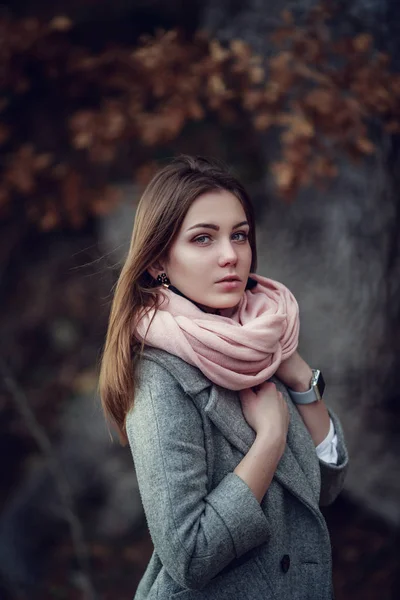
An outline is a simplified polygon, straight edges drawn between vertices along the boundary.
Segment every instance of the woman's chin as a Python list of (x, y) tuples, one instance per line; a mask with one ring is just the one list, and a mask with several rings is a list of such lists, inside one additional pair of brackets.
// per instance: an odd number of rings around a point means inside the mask
[(225, 297), (218, 297), (207, 299), (200, 303), (204, 308), (208, 312), (215, 312), (221, 310), (225, 310), (234, 309), (238, 304), (241, 298), (241, 294), (234, 293), (236, 294), (224, 294)]
[(218, 308), (231, 308), (236, 306), (242, 298), (243, 292), (241, 289), (234, 292), (230, 292), (222, 294), (215, 300), (218, 304)]

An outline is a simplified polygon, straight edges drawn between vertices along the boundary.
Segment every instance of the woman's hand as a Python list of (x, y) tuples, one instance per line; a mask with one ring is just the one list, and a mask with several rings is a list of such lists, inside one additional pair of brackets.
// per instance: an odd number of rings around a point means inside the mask
[(251, 389), (242, 390), (240, 396), (243, 413), (246, 420), (259, 437), (275, 438), (280, 445), (283, 452), (285, 446), (289, 422), (289, 414), (288, 407), (281, 393), (277, 389), (274, 383), (270, 382), (266, 382), (257, 387), (256, 392)]
[(242, 390), (240, 396), (243, 413), (247, 422), (256, 432), (256, 438), (245, 456), (233, 471), (249, 486), (260, 504), (272, 480), (278, 464), (285, 449), (287, 433), (289, 424), (289, 413), (287, 404), (282, 395), (271, 382), (266, 382), (253, 389)]
[(287, 359), (282, 362), (275, 375), (289, 388), (297, 392), (304, 392), (310, 389), (310, 385), (312, 377), (312, 370), (308, 364), (304, 361), (297, 351)]

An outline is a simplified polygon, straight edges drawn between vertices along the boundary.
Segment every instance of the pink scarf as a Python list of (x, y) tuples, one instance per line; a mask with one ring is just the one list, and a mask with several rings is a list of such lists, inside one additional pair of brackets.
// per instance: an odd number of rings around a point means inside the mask
[[(282, 362), (294, 353), (298, 345), (299, 325), (298, 303), (292, 294), (282, 283), (252, 273), (250, 277), (257, 281), (257, 285), (250, 290), (246, 290), (234, 312), (230, 317), (219, 315), (204, 312), (189, 300), (165, 288), (161, 289), (166, 298), (155, 314), (153, 309), (139, 321), (136, 331), (138, 339), (146, 338), (146, 344), (161, 349), (180, 357), (188, 363), (197, 367), (214, 383), (230, 390), (241, 390), (261, 384), (272, 376), (277, 370)], [(154, 314), (154, 320), (148, 326)]]

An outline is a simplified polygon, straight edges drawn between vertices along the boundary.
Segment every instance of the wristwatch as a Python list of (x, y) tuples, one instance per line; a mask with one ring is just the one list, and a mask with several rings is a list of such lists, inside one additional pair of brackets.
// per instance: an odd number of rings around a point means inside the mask
[(288, 389), (290, 396), (294, 403), (304, 405), (312, 403), (321, 400), (325, 389), (325, 383), (324, 379), (320, 370), (316, 369), (312, 369), (313, 376), (312, 376), (310, 384), (310, 389), (304, 392), (296, 392), (289, 388)]

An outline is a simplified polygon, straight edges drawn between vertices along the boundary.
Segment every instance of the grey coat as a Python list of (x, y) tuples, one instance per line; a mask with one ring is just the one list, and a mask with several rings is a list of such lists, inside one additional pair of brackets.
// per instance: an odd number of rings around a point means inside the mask
[(348, 460), (341, 426), (336, 416), (330, 411), (338, 437), (338, 466), (331, 466), (318, 460), (313, 442), (283, 383), (272, 377), (289, 405), (290, 421), (286, 447), (273, 479), (260, 505), (245, 481), (232, 472), (253, 444), (256, 435), (244, 418), (238, 394), (213, 384), (196, 368), (161, 350), (146, 349), (138, 373), (140, 380), (135, 396), (135, 403), (127, 418), (127, 432), (135, 466), (142, 501), (154, 547), (153, 554), (135, 595), (135, 600), (330, 600), (333, 596), (331, 577), (331, 549), (328, 531), (319, 507), (333, 502), (342, 487)]

